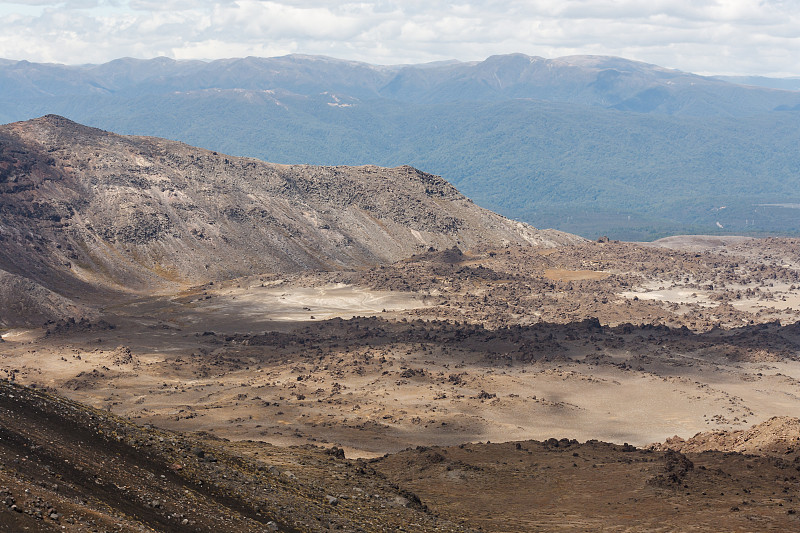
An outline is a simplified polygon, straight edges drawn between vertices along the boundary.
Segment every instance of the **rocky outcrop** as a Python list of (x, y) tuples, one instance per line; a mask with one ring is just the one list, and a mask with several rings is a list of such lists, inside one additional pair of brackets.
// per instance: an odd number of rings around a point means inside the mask
[(772, 455), (777, 456), (800, 455), (800, 418), (785, 416), (781, 417), (773, 417), (746, 430), (726, 431), (721, 430), (699, 433), (687, 440), (677, 436), (667, 439), (664, 443), (651, 445), (651, 449), (660, 451), (671, 450), (677, 451), (682, 453), (712, 451), (734, 452), (758, 455)]

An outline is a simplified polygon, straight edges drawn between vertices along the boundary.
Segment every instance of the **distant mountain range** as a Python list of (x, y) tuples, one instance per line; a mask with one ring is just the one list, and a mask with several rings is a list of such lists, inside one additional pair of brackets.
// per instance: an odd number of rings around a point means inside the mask
[(380, 66), (316, 56), (292, 55), (283, 57), (193, 61), (119, 59), (102, 65), (71, 66), (0, 60), (0, 121), (7, 122), (56, 113), (86, 124), (129, 134), (157, 135), (232, 154), (256, 157), (278, 163), (411, 165), (443, 176), (483, 206), (541, 227), (553, 227), (594, 237), (604, 234), (622, 239), (647, 239), (678, 232), (799, 233), (800, 223), (798, 180), (800, 169), (800, 93), (795, 79), (705, 77), (614, 57), (582, 56), (548, 59), (513, 53), (476, 62), (443, 62), (420, 65)]
[[(637, 112), (700, 116), (742, 116), (800, 105), (800, 93), (774, 90), (779, 80), (764, 78), (710, 78), (614, 57), (594, 56), (575, 56), (552, 59), (513, 54), (492, 57), (480, 62), (443, 62), (419, 65), (379, 66), (318, 56), (295, 55), (273, 58), (252, 57), (211, 61), (178, 61), (165, 58), (142, 60), (126, 58), (99, 65), (73, 66), (31, 63), (26, 61), (0, 63), (0, 87), (5, 101), (22, 101), (63, 97), (99, 97), (134, 98), (143, 96), (209, 90), (271, 91), (307, 96), (330, 94), (361, 100), (387, 99), (416, 104), (501, 101), (512, 99), (528, 99), (586, 105)], [(797, 80), (785, 80), (787, 87), (795, 88)]]

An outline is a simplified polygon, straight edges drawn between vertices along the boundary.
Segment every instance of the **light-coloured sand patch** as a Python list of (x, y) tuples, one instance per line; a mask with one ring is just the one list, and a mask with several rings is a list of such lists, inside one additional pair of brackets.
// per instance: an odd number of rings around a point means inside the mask
[(652, 242), (638, 243), (643, 246), (653, 246), (673, 249), (677, 250), (700, 251), (719, 249), (755, 240), (751, 237), (739, 236), (690, 235), (680, 235), (663, 238)]
[(688, 304), (692, 303), (707, 307), (715, 306), (719, 303), (712, 302), (704, 292), (680, 287), (673, 287), (654, 290), (649, 290), (645, 289), (636, 291), (625, 291), (620, 293), (620, 296), (630, 299), (636, 298), (641, 300), (659, 301), (682, 304)]
[(268, 290), (266, 294), (250, 292), (243, 296), (248, 301), (270, 307), (273, 320), (297, 320), (313, 317), (327, 319), (336, 317), (347, 318), (357, 315), (377, 314), (386, 311), (404, 310), (425, 307), (422, 296), (409, 293), (385, 291), (376, 291), (363, 288), (338, 284), (329, 286), (310, 288), (301, 288), (286, 292), (279, 289)]
[(749, 312), (755, 312), (761, 309), (770, 308), (782, 311), (789, 310), (796, 310), (800, 309), (800, 290), (793, 288), (789, 283), (775, 283), (773, 287), (768, 287), (771, 297), (763, 299), (757, 298), (744, 298), (732, 301), (732, 304), (738, 309)]
[(709, 290), (668, 283), (653, 282), (644, 285), (636, 289), (619, 293), (622, 298), (662, 302), (666, 304), (678, 304), (689, 308), (674, 308), (673, 313), (682, 314), (691, 311), (691, 307), (715, 308), (723, 304), (729, 304), (739, 311), (747, 313), (765, 313), (770, 314), (783, 321), (796, 321), (800, 313), (800, 290), (785, 282), (773, 282), (754, 288), (738, 284), (724, 284)]
[(341, 284), (334, 284), (318, 287), (276, 288), (272, 287), (241, 289), (235, 289), (221, 293), (203, 306), (206, 311), (226, 312), (233, 315), (275, 321), (298, 321), (343, 318), (378, 314), (385, 312), (421, 308), (427, 306), (421, 295), (406, 292), (378, 291)]
[(548, 269), (546, 269), (544, 274), (547, 279), (554, 281), (569, 281), (592, 280), (598, 280), (607, 278), (611, 273), (601, 271), (585, 270)]
[(41, 335), (41, 331), (28, 329), (11, 329), (3, 332), (0, 336), (4, 341), (19, 342), (29, 341)]

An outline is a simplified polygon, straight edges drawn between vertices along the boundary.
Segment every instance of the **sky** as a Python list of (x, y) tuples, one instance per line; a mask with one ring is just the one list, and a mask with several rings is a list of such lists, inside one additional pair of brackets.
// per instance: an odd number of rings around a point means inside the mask
[(580, 54), (619, 56), (701, 74), (800, 76), (800, 0), (527, 0), (499, 0), (438, 2), (433, 0), (366, 0), (352, 3), (297, 0), (66, 0), (17, 0), (0, 3), (0, 58), (72, 64), (101, 63), (120, 57), (149, 58), (163, 56), (179, 59), (213, 59), (250, 56), (273, 57), (292, 53), (317, 54), (378, 64), (418, 63), (450, 59), (466, 61), (481, 60), (491, 55), (517, 52), (550, 58)]

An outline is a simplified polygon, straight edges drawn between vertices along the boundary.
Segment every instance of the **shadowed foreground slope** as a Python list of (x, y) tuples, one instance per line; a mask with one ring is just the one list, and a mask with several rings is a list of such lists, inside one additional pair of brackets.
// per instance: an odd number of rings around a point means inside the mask
[(0, 381), (0, 531), (178, 531), (239, 532), (348, 530), (353, 531), (393, 531), (412, 523), (415, 531), (464, 531), (428, 513), (415, 497), (386, 482), (369, 467), (311, 448), (278, 449), (264, 444), (233, 444), (138, 426), (120, 418), (50, 394)]

